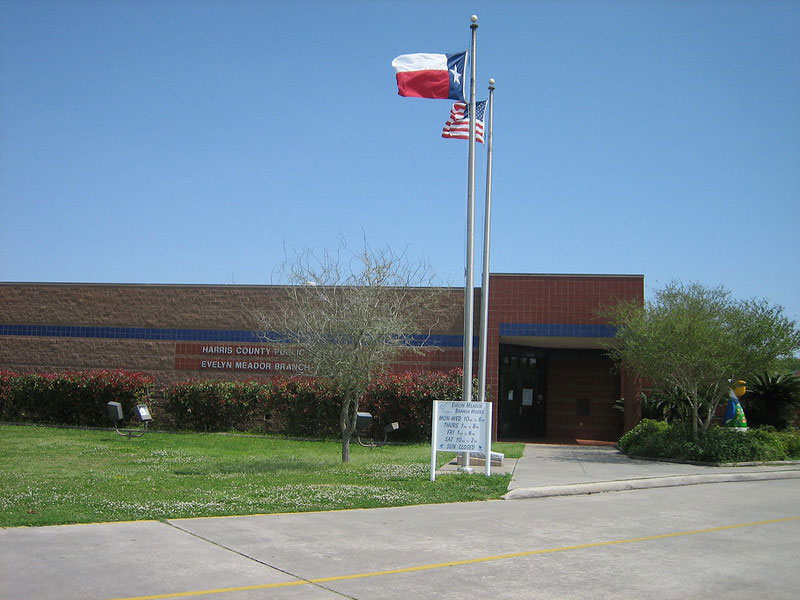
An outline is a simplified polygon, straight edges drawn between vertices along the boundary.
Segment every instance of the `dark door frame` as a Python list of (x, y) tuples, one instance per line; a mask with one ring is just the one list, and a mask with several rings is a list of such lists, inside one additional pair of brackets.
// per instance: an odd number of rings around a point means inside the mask
[(499, 349), (498, 398), (498, 438), (526, 440), (546, 438), (547, 434), (547, 353), (539, 348), (501, 343)]

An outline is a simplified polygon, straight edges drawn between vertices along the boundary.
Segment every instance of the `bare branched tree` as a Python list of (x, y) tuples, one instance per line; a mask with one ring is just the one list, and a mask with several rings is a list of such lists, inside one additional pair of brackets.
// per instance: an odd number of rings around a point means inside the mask
[(255, 311), (260, 329), (267, 338), (297, 345), (313, 368), (313, 375), (327, 379), (337, 386), (341, 399), (340, 423), (343, 463), (349, 460), (351, 438), (355, 430), (359, 403), (372, 379), (391, 365), (404, 352), (422, 353), (431, 350), (430, 333), (447, 311), (448, 295), (444, 289), (432, 286), (433, 275), (427, 263), (410, 261), (387, 248), (372, 250), (365, 240), (360, 250), (352, 251), (343, 240), (336, 253), (304, 251), (284, 261), (280, 271), (287, 284), (284, 297), (280, 295), (268, 309)]

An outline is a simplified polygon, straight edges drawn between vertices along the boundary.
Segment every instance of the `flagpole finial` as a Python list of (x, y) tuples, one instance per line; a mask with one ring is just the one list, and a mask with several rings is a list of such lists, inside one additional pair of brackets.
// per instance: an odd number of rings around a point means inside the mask
[(491, 78), (489, 80), (489, 84), (490, 86), (494, 86), (495, 82), (495, 79)]
[(472, 24), (471, 27), (477, 27), (478, 18), (477, 15), (473, 15), (471, 16), (471, 20)]

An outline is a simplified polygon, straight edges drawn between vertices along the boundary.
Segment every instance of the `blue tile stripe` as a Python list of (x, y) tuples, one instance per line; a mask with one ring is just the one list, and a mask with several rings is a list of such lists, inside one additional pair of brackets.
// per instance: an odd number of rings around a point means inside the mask
[[(244, 330), (218, 330), (163, 328), (138, 328), (98, 326), (29, 325), (19, 324), (0, 324), (0, 336), (58, 337), (182, 341), (259, 343), (264, 341), (260, 332)], [(506, 336), (573, 337), (603, 338), (614, 337), (616, 329), (611, 325), (518, 323), (500, 323), (499, 334)], [(432, 346), (443, 348), (462, 348), (462, 335), (409, 335), (410, 345), (423, 347)], [(271, 342), (284, 342), (278, 334), (268, 336)], [(473, 347), (477, 347), (478, 339), (476, 335), (473, 339)]]
[(566, 337), (610, 338), (615, 336), (617, 330), (613, 325), (597, 324), (556, 324), (534, 323), (500, 323), (498, 334), (508, 336)]
[[(259, 343), (264, 341), (261, 332), (242, 330), (216, 330), (160, 328), (135, 328), (100, 326), (25, 325), (0, 324), (0, 336), (63, 337), (80, 338), (127, 339), (178, 341)], [(409, 335), (411, 345), (423, 347), (432, 346), (447, 348), (461, 347), (463, 336), (457, 335)], [(268, 335), (270, 342), (280, 342), (284, 341), (279, 334)]]

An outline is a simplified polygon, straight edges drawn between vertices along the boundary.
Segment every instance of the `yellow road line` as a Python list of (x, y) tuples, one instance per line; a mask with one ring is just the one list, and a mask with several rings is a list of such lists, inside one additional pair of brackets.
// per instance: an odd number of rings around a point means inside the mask
[(730, 530), (800, 520), (800, 516), (787, 517), (729, 525), (626, 539), (606, 541), (504, 554), (445, 562), (372, 572), (303, 580), (299, 579), (294, 581), (194, 591), (131, 597), (112, 599), (115, 600), (153, 600), (178, 598), (243, 591), (268, 589), (324, 583), (407, 573), (509, 559), (583, 549), (649, 541)]

